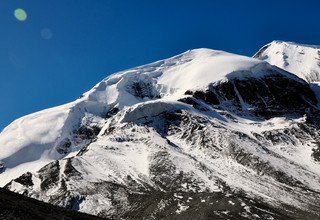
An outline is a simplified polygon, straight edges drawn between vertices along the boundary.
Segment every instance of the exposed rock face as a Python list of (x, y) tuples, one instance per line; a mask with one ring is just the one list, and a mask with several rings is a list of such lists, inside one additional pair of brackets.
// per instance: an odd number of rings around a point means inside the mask
[(253, 78), (249, 80), (234, 80), (215, 85), (210, 85), (208, 89), (204, 91), (188, 91), (184, 94), (190, 94), (194, 97), (214, 106), (215, 107), (230, 110), (230, 106), (234, 107), (234, 110), (239, 114), (243, 114), (250, 113), (257, 116), (261, 116), (267, 119), (277, 116), (300, 115), (307, 113), (307, 111), (314, 108), (317, 104), (317, 100), (315, 95), (307, 83), (302, 83), (292, 79), (284, 77), (275, 73), (276, 74), (269, 75), (260, 79)]
[[(168, 60), (158, 62), (114, 75), (100, 83), (90, 92), (84, 95), (85, 104), (90, 106), (100, 106), (102, 110), (97, 113), (87, 106), (81, 109), (87, 109), (80, 121), (72, 132), (71, 145), (65, 140), (62, 149), (77, 149), (77, 142), (82, 149), (75, 154), (49, 163), (35, 172), (27, 172), (9, 182), (5, 187), (10, 190), (56, 205), (112, 219), (299, 219), (320, 219), (320, 171), (319, 154), (320, 133), (318, 101), (315, 93), (305, 81), (283, 70), (253, 59), (236, 58), (222, 52), (211, 52), (200, 50), (187, 53)], [(101, 107), (102, 100), (112, 100), (106, 108)], [(205, 78), (212, 69), (215, 75), (209, 80)], [(109, 92), (115, 91), (118, 99), (111, 98)], [(200, 79), (193, 84), (193, 80), (200, 76), (205, 77)], [(225, 68), (225, 64), (231, 64), (231, 68)], [(190, 77), (182, 82), (183, 76)], [(100, 104), (95, 103), (98, 99)]]
[(3, 162), (1, 160), (0, 162), (0, 173), (4, 172), (6, 168)]

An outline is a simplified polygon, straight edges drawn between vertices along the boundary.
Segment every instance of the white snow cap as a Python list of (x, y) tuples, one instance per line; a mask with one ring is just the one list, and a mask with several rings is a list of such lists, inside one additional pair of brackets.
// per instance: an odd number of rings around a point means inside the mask
[(307, 45), (299, 44), (292, 42), (277, 41), (273, 41), (260, 49), (253, 57), (269, 62), (271, 64), (288, 71), (309, 82), (315, 82), (320, 81), (320, 46), (312, 45)]

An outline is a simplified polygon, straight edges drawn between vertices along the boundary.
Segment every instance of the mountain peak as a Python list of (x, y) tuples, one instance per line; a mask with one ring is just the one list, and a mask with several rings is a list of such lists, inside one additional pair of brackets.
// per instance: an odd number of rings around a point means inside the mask
[(290, 41), (274, 40), (270, 43), (266, 45), (276, 44), (280, 44), (288, 46), (286, 47), (290, 46), (303, 47), (311, 48), (315, 48), (319, 49), (320, 47), (319, 45), (303, 44)]
[(320, 46), (314, 45), (307, 45), (290, 42), (280, 41), (276, 40), (262, 47), (253, 57), (262, 60), (269, 62), (271, 64), (288, 71), (309, 82), (316, 82), (320, 81)]
[[(49, 161), (59, 159), (76, 154), (86, 143), (80, 144), (76, 142), (73, 132), (79, 130), (81, 126), (95, 126), (99, 127), (105, 116), (112, 109), (120, 110), (141, 103), (153, 100), (177, 100), (183, 98), (186, 92), (205, 91), (209, 85), (217, 85), (232, 80), (258, 79), (275, 73), (283, 77), (299, 81), (300, 79), (280, 69), (273, 67), (266, 62), (251, 58), (222, 51), (202, 48), (190, 50), (173, 57), (123, 71), (110, 75), (84, 94), (77, 100), (68, 104), (29, 115), (15, 121), (3, 130), (0, 136), (0, 146), (6, 146), (0, 153), (0, 160), (7, 169), (1, 174), (0, 186), (22, 173), (14, 171), (18, 169), (22, 172), (37, 170)], [(25, 156), (26, 151), (33, 151), (36, 153)], [(14, 141), (15, 137), (19, 137), (19, 141)]]

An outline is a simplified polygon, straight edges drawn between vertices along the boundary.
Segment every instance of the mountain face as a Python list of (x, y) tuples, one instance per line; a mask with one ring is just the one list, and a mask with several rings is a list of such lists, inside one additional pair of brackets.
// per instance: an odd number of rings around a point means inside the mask
[(273, 41), (260, 49), (253, 57), (269, 62), (271, 64), (279, 67), (295, 74), (299, 77), (309, 82), (315, 82), (320, 81), (320, 46), (304, 45), (299, 44), (291, 42)]
[[(102, 81), (74, 102), (26, 116), (15, 121), (0, 134), (1, 184), (7, 189), (40, 200), (71, 209), (113, 219), (316, 219), (320, 219), (320, 115), (317, 90), (303, 79), (287, 71), (261, 60), (208, 49), (189, 50), (178, 56), (113, 74)], [(259, 57), (265, 50), (255, 56)]]

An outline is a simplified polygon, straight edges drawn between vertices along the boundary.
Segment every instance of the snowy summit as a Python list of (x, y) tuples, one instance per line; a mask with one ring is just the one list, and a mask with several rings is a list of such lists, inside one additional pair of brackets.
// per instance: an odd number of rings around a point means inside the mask
[[(83, 95), (83, 97), (71, 103), (39, 112), (20, 118), (4, 129), (0, 136), (0, 146), (5, 146), (0, 153), (0, 160), (6, 165), (6, 172), (0, 173), (0, 182), (2, 186), (12, 179), (27, 171), (35, 171), (51, 161), (73, 155), (83, 147), (84, 142), (78, 143), (74, 138), (73, 130), (78, 129), (79, 124), (88, 123), (100, 123), (106, 113), (113, 108), (122, 109), (143, 102), (153, 100), (175, 100), (181, 98), (187, 90), (193, 90), (205, 88), (211, 83), (217, 83), (233, 78), (261, 77), (262, 75), (272, 73), (268, 71), (259, 71), (263, 69), (272, 69), (268, 63), (242, 56), (208, 49), (195, 49), (174, 57), (143, 66), (131, 69), (111, 75), (99, 83), (92, 89)], [(283, 71), (279, 71), (283, 74), (288, 74)], [(68, 149), (64, 152), (66, 145)], [(87, 122), (89, 119), (94, 121)], [(63, 154), (58, 151), (62, 150)]]
[(301, 78), (309, 82), (315, 82), (320, 81), (320, 46), (298, 44), (293, 42), (273, 41), (260, 49), (254, 56), (254, 57), (268, 62), (273, 65), (277, 66), (290, 72), (294, 73)]

